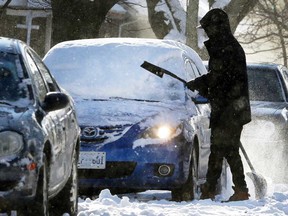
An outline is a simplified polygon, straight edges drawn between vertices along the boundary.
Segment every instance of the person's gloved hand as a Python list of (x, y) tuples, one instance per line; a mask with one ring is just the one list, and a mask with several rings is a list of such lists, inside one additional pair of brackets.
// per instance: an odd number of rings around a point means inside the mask
[(188, 84), (186, 85), (190, 90), (195, 91), (195, 85), (193, 80), (186, 83)]

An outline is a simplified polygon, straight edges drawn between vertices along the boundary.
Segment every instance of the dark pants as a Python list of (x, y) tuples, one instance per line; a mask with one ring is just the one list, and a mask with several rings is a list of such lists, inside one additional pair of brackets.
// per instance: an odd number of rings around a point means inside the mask
[(222, 125), (218, 127), (211, 127), (211, 145), (210, 149), (211, 151), (209, 158), (207, 175), (206, 176), (207, 180), (207, 184), (208, 184), (211, 192), (215, 192), (217, 181), (221, 174), (222, 170), (223, 158), (226, 158), (231, 170), (233, 181), (235, 188), (246, 189), (247, 185), (245, 181), (244, 171), (242, 161), (239, 152), (239, 148), (240, 138), (243, 127), (238, 125), (230, 125), (226, 127)]

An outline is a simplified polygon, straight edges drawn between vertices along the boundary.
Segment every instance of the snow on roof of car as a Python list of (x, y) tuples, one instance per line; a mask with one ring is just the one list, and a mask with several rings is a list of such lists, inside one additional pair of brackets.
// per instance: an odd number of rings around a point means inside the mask
[(15, 46), (15, 42), (19, 41), (18, 40), (9, 38), (1, 37), (0, 38), (0, 52), (3, 52), (16, 54), (17, 52)]
[[(202, 73), (206, 73), (206, 69), (203, 65), (202, 61), (197, 53), (191, 48), (182, 43), (176, 41), (170, 40), (153, 39), (143, 38), (99, 38), (95, 39), (89, 39), (75, 40), (62, 42), (58, 44), (51, 48), (49, 52), (44, 56), (44, 61), (46, 58), (49, 63), (49, 55), (58, 49), (73, 48), (81, 48), (98, 49), (102, 47), (105, 48), (105, 46), (114, 46), (116, 47), (121, 46), (125, 46), (128, 48), (132, 48), (134, 47), (142, 51), (144, 57), (145, 51), (148, 47), (156, 49), (155, 50), (152, 56), (150, 51), (149, 54), (149, 58), (156, 64), (162, 60), (163, 58), (167, 58), (167, 55), (179, 55), (179, 50), (184, 55), (186, 55), (192, 59)], [(127, 48), (127, 55), (131, 55), (131, 51)], [(123, 56), (124, 52), (119, 54)], [(173, 50), (177, 50), (177, 52), (173, 52)], [(178, 71), (171, 71), (176, 73)], [(132, 55), (131, 58), (132, 61)]]
[[(63, 87), (71, 93), (85, 95), (86, 98), (106, 98), (118, 96), (143, 99), (143, 93), (148, 91), (159, 94), (154, 94), (154, 98), (150, 97), (149, 99), (159, 100), (163, 93), (163, 87), (170, 88), (168, 83), (174, 81), (171, 77), (165, 76), (161, 79), (150, 73), (140, 66), (146, 61), (168, 70), (187, 81), (191, 79), (185, 69), (185, 59), (188, 58), (194, 61), (201, 73), (205, 73), (206, 70), (200, 58), (195, 51), (183, 44), (175, 41), (169, 40), (130, 38), (103, 38), (101, 39), (86, 39), (62, 42), (51, 48), (44, 58), (44, 61), (60, 84)], [(81, 79), (78, 78), (81, 74)]]

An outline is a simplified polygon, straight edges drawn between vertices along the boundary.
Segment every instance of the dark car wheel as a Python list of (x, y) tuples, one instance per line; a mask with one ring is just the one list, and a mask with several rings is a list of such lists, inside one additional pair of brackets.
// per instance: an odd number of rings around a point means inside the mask
[(75, 216), (77, 215), (78, 205), (78, 177), (77, 172), (78, 156), (78, 152), (74, 151), (72, 161), (72, 167), (70, 176), (65, 186), (57, 196), (52, 200), (51, 205), (53, 215), (61, 215), (65, 213), (67, 213), (71, 216)]
[(180, 202), (181, 201), (190, 201), (194, 199), (197, 193), (197, 183), (198, 175), (197, 177), (198, 172), (197, 153), (195, 148), (193, 146), (191, 162), (190, 166), (190, 170), (188, 178), (185, 184), (183, 184), (180, 188), (174, 189), (171, 192), (173, 202), (174, 201)]
[(39, 171), (38, 183), (37, 184), (36, 195), (33, 203), (30, 205), (24, 208), (20, 209), (17, 213), (17, 215), (22, 216), (31, 215), (48, 216), (49, 214), (48, 189), (48, 169), (49, 171), (47, 160), (45, 154), (43, 154), (43, 164)]

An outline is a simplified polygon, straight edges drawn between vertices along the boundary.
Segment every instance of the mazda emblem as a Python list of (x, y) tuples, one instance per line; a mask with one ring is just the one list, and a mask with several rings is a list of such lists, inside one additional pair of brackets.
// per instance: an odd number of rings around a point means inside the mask
[(82, 132), (82, 135), (87, 138), (92, 138), (96, 136), (97, 136), (98, 132), (96, 128), (92, 127), (85, 127)]

